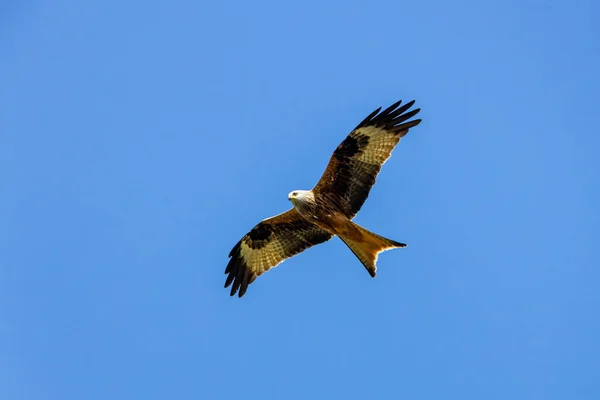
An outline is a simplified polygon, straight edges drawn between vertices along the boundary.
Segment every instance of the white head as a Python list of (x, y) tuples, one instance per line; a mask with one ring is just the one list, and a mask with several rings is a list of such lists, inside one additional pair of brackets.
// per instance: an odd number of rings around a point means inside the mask
[(310, 191), (302, 190), (294, 190), (288, 194), (288, 199), (294, 204), (305, 201), (310, 194), (311, 193)]

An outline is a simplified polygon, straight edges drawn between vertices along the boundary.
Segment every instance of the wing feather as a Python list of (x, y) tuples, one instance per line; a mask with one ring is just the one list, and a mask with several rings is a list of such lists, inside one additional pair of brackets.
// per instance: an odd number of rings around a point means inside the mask
[(405, 122), (416, 115), (420, 110), (419, 108), (406, 113), (414, 104), (414, 100), (400, 107), (401, 101), (396, 102), (380, 113), (381, 107), (374, 111), (359, 124), (335, 150), (322, 177), (313, 189), (314, 194), (337, 206), (351, 220), (361, 208), (368, 196), (384, 163), (389, 159), (393, 150), (403, 136), (407, 134), (410, 128), (419, 125), (420, 119)]
[(259, 276), (270, 269), (275, 267), (286, 259), (291, 257), (305, 250), (310, 247), (324, 242), (330, 239), (333, 235), (301, 217), (295, 209), (291, 209), (281, 214), (264, 220), (258, 224), (235, 245), (229, 254), (230, 260), (225, 270), (228, 275), (225, 282), (225, 288), (232, 284), (230, 295), (234, 296), (237, 291), (239, 298), (244, 295), (248, 286)]

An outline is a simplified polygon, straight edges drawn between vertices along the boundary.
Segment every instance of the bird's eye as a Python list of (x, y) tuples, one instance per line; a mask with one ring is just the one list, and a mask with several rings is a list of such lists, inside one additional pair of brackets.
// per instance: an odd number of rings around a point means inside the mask
[(291, 194), (295, 197), (297, 196), (297, 192), (293, 192), (295, 193)]

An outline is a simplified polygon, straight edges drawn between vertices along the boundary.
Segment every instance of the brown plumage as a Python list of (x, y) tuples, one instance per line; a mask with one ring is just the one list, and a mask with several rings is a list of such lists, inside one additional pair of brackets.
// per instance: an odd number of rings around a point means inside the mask
[(242, 297), (251, 283), (259, 276), (280, 263), (312, 246), (325, 242), (335, 235), (339, 236), (358, 258), (372, 277), (376, 276), (376, 263), (379, 252), (393, 248), (400, 248), (406, 245), (375, 234), (351, 221), (365, 202), (382, 166), (390, 156), (394, 148), (409, 129), (419, 124), (420, 119), (405, 122), (418, 113), (420, 108), (407, 112), (414, 103), (410, 102), (401, 107), (399, 101), (381, 112), (377, 109), (361, 122), (336, 149), (330, 159), (326, 169), (316, 186), (311, 191), (293, 191), (287, 196), (295, 207), (283, 213), (260, 222), (234, 246), (229, 255), (230, 259), (225, 271), (228, 276), (225, 283), (225, 288), (233, 283), (230, 294)]

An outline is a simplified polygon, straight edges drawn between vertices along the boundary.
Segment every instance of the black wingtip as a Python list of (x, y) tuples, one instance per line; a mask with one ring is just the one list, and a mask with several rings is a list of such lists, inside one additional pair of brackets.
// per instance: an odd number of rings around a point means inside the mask
[(368, 124), (371, 120), (374, 117), (378, 114), (382, 107), (379, 107), (366, 117), (358, 126), (364, 126)]
[(371, 126), (381, 127), (396, 132), (400, 132), (414, 126), (418, 125), (421, 121), (420, 118), (416, 124), (413, 120), (403, 124), (402, 123), (413, 117), (420, 112), (420, 108), (407, 112), (415, 103), (415, 99), (410, 101), (401, 106), (402, 101), (400, 100), (380, 112), (381, 107), (374, 111), (357, 126), (357, 128)]
[[(402, 100), (400, 100), (398, 101), (387, 108), (385, 110), (381, 112), (381, 115), (387, 115), (390, 113), (402, 104)], [(410, 107), (410, 105), (407, 106)], [(414, 99), (413, 102), (414, 104)], [(406, 105), (405, 107), (407, 107)], [(381, 110), (381, 107), (380, 108)]]
[(234, 296), (237, 292), (238, 297), (242, 297), (245, 293), (249, 284), (255, 279), (255, 275), (249, 270), (244, 260), (241, 256), (240, 247), (240, 241), (234, 247), (230, 253), (230, 259), (225, 269), (225, 274), (228, 274), (224, 286), (225, 289), (231, 285), (230, 296)]

